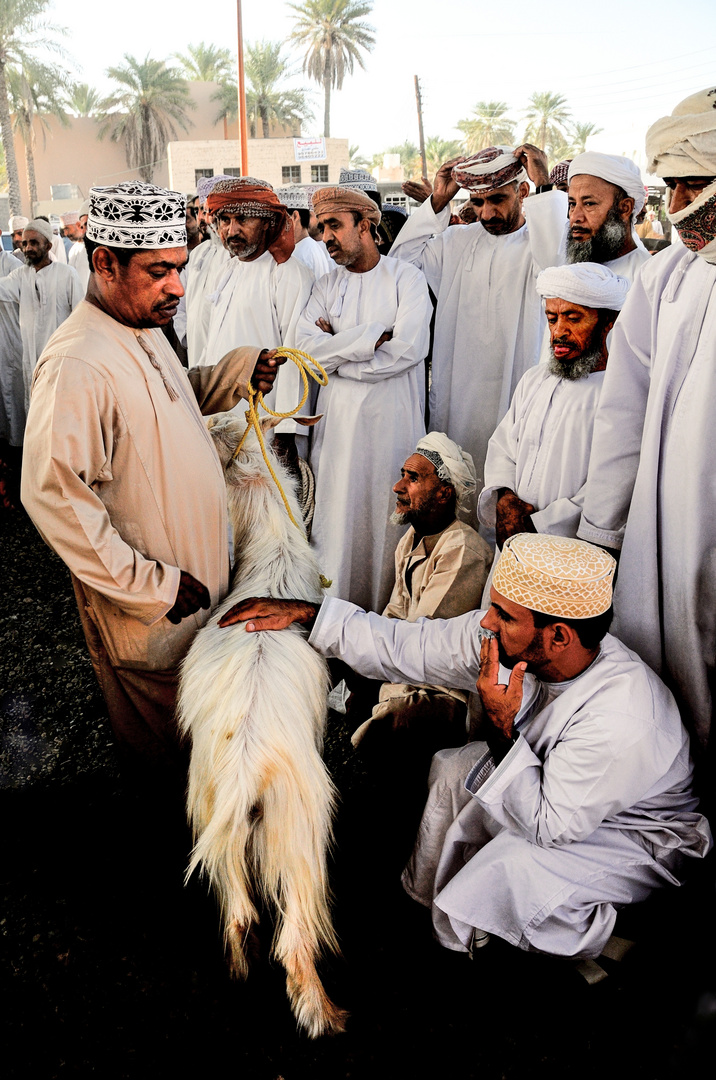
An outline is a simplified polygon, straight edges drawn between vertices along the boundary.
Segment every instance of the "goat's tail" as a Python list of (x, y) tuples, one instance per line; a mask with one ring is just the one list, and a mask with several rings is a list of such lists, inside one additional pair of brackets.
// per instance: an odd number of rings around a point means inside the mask
[(332, 841), (331, 821), (335, 800), (335, 789), (317, 750), (296, 769), (291, 761), (279, 759), (262, 796), (262, 817), (256, 824), (253, 837), (253, 849), (258, 881), (278, 913), (272, 951), (274, 956), (286, 969), (288, 995), (297, 1021), (311, 1037), (344, 1030), (347, 1014), (332, 1003), (326, 994), (316, 969), (320, 956), (327, 952), (338, 953), (339, 947), (331, 921), (326, 855)]

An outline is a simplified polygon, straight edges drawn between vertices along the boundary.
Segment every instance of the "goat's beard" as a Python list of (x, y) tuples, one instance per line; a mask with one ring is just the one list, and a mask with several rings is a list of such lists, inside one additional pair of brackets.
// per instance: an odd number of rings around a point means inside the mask
[(548, 366), (550, 373), (560, 378), (572, 381), (576, 381), (593, 373), (600, 361), (602, 354), (601, 349), (592, 347), (574, 359), (563, 360), (555, 356), (552, 345), (550, 345)]
[(571, 227), (568, 234), (566, 245), (567, 262), (570, 264), (584, 262), (592, 262), (603, 264), (617, 258), (622, 250), (631, 225), (620, 217), (616, 208), (612, 207), (609, 211), (605, 220), (600, 228), (590, 240), (578, 241), (572, 238)]

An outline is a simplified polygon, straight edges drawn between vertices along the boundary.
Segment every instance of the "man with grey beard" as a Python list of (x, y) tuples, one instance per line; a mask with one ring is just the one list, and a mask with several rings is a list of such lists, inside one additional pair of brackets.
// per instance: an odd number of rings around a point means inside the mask
[(485, 486), (478, 501), (478, 518), (482, 524), (495, 530), (499, 550), (513, 533), (542, 532), (575, 537), (580, 517), (588, 469), (594, 419), (607, 364), (607, 338), (627, 294), (629, 282), (601, 264), (582, 262), (545, 270), (537, 277), (536, 290), (543, 299), (550, 337), (550, 360), (530, 369), (518, 384), (509, 411), (490, 439), (485, 466)]
[(569, 164), (568, 216), (569, 224), (566, 242), (567, 263), (591, 262), (608, 266), (614, 273), (627, 279), (631, 283), (644, 262), (649, 259), (649, 254), (634, 230), (634, 223), (645, 202), (645, 190), (639, 168), (629, 158), (589, 151), (577, 156)]

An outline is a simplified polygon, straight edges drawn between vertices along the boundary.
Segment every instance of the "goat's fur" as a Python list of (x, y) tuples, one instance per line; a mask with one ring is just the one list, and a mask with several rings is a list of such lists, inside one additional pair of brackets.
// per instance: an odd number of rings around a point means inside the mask
[[(207, 876), (219, 898), (232, 973), (243, 979), (248, 974), (247, 945), (258, 916), (254, 900), (260, 897), (276, 913), (272, 953), (287, 971), (287, 992), (298, 1023), (312, 1037), (343, 1030), (346, 1014), (328, 999), (315, 968), (322, 951), (339, 951), (329, 912), (326, 855), (331, 841), (335, 790), (320, 754), (327, 708), (328, 678), (326, 662), (308, 645), (305, 632), (295, 625), (278, 632), (247, 633), (243, 622), (220, 630), (218, 620), (232, 605), (252, 595), (320, 601), (323, 595), (317, 563), (304, 535), (292, 524), (251, 430), (236, 461), (231, 459), (246, 423), (229, 413), (215, 419), (211, 432), (225, 470), (236, 561), (231, 593), (197, 635), (183, 666), (179, 702), (180, 725), (193, 740), (187, 802), (196, 840), (186, 877), (198, 868)], [(292, 479), (269, 449), (272, 465), (289, 500), (295, 519), (301, 521)]]

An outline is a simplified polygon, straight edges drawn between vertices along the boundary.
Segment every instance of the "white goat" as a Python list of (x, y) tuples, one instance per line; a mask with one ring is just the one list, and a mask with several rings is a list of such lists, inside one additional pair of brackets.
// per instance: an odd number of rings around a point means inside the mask
[[(329, 912), (326, 855), (332, 840), (332, 817), (336, 792), (320, 755), (327, 708), (328, 678), (326, 662), (307, 644), (305, 631), (295, 625), (277, 632), (246, 633), (244, 622), (220, 629), (217, 620), (236, 603), (253, 595), (320, 602), (323, 594), (318, 565), (306, 539), (292, 523), (263, 460), (255, 433), (251, 430), (236, 460), (231, 457), (245, 429), (245, 421), (227, 413), (215, 419), (210, 430), (225, 468), (236, 561), (232, 591), (197, 636), (183, 665), (179, 703), (180, 724), (192, 740), (187, 809), (196, 838), (187, 877), (199, 866), (219, 896), (232, 974), (243, 979), (249, 973), (245, 945), (259, 916), (253, 898), (260, 896), (276, 912), (272, 953), (287, 971), (287, 992), (297, 1021), (312, 1037), (343, 1030), (347, 1015), (329, 1000), (315, 969), (321, 951), (339, 951)], [(298, 522), (300, 517), (292, 479), (269, 449), (268, 453)]]

